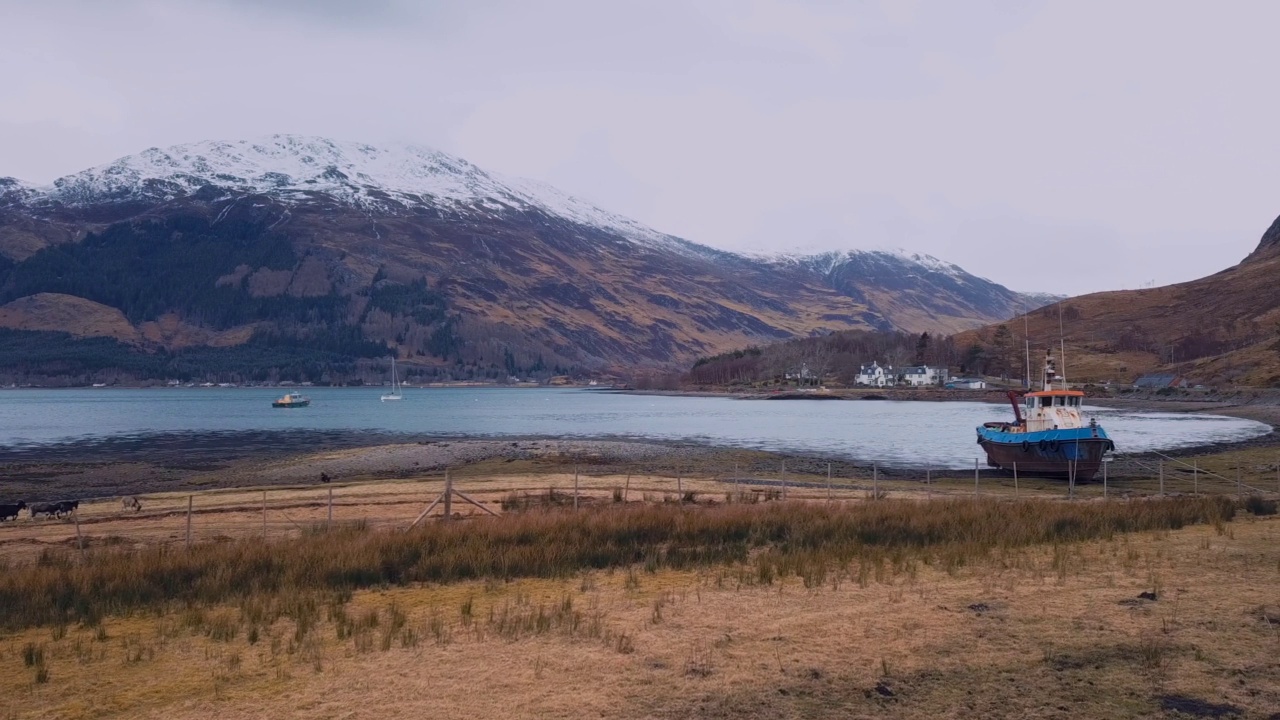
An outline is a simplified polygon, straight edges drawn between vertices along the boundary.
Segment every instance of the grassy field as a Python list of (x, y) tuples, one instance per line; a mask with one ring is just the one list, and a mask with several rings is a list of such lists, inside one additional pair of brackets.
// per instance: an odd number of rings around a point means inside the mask
[(1066, 501), (1060, 484), (989, 484), (973, 497), (972, 478), (944, 478), (926, 487), (910, 479), (833, 481), (829, 499), (824, 476), (792, 477), (783, 503), (781, 487), (702, 476), (579, 474), (576, 513), (573, 470), (504, 463), (455, 472), (456, 487), (505, 517), (491, 518), (461, 500), (452, 503), (461, 520), (407, 527), (444, 487), (440, 476), (272, 489), (256, 490), (208, 491), (192, 498), (192, 548), (186, 549), (187, 494), (149, 494), (137, 515), (106, 501), (82, 505), (78, 521), (11, 522), (0, 527), (0, 717), (380, 717), (391, 715), (502, 717), (1268, 717), (1280, 711), (1280, 524), (1263, 501), (1241, 510), (1228, 483), (1213, 497), (1125, 498)]

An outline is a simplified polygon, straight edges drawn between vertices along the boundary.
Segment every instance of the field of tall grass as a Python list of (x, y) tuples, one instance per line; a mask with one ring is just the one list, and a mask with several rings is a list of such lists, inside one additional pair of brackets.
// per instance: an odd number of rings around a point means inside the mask
[(1011, 503), (979, 499), (950, 499), (925, 503), (893, 500), (843, 505), (780, 503), (691, 506), (677, 504), (536, 509), (492, 519), (423, 525), (408, 532), (373, 531), (357, 525), (271, 542), (253, 540), (133, 549), (106, 547), (85, 554), (47, 552), (34, 562), (8, 565), (0, 573), (0, 627), (11, 630), (44, 625), (95, 624), (105, 616), (158, 613), (229, 604), (251, 609), (261, 622), (312, 614), (318, 605), (338, 603), (363, 588), (482, 579), (505, 580), (526, 577), (568, 577), (585, 570), (627, 567), (634, 572), (726, 565), (754, 584), (794, 575), (820, 584), (829, 572), (879, 576), (883, 567), (898, 572), (924, 563), (949, 570), (1009, 550), (1037, 544), (1061, 544), (1108, 538), (1117, 533), (1175, 529), (1194, 523), (1224, 523), (1233, 517), (1237, 505), (1225, 498), (1175, 497), (1128, 502), (1078, 503), (1032, 500)]

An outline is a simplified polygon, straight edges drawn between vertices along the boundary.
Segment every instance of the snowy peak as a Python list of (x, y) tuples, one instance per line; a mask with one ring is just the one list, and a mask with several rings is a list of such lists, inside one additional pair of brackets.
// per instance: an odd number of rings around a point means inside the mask
[(794, 252), (779, 254), (762, 254), (756, 256), (765, 261), (802, 266), (824, 275), (829, 276), (852, 267), (891, 272), (914, 272), (937, 273), (954, 278), (972, 278), (988, 282), (972, 275), (959, 266), (926, 254), (910, 252), (901, 248), (867, 250), (859, 249), (836, 251), (810, 252)]
[(0, 202), (20, 202), (28, 197), (32, 194), (32, 188), (18, 179), (10, 177), (0, 177)]
[(926, 271), (942, 273), (953, 276), (965, 276), (969, 274), (958, 266), (927, 254), (913, 253), (900, 248), (875, 250), (852, 250), (820, 253), (795, 259), (806, 264), (821, 272), (828, 274), (849, 263), (862, 264), (893, 264), (901, 266), (914, 266)]
[(470, 200), (493, 192), (495, 183), (481, 170), (460, 159), (426, 148), (406, 145), (380, 148), (371, 145), (288, 135), (274, 135), (267, 138), (229, 142), (202, 142), (149, 150), (62, 178), (40, 190), (65, 203), (84, 203), (114, 199), (133, 194), (152, 195), (159, 186), (174, 194), (190, 193), (208, 185), (232, 191), (280, 194), (322, 192), (353, 200), (367, 198), (370, 191), (377, 190), (405, 195), (434, 196), (454, 200)]
[(688, 244), (539, 182), (492, 174), (462, 159), (427, 147), (398, 143), (378, 146), (306, 136), (274, 135), (254, 140), (200, 142), (149, 150), (55, 180), (51, 185), (29, 189), (28, 203), (78, 206), (133, 200), (170, 200), (190, 195), (209, 187), (229, 193), (269, 194), (284, 202), (304, 202), (320, 194), (369, 212), (398, 214), (407, 208), (426, 206), (472, 213), (492, 213), (510, 209), (535, 209), (583, 224), (610, 230), (634, 241), (690, 250)]

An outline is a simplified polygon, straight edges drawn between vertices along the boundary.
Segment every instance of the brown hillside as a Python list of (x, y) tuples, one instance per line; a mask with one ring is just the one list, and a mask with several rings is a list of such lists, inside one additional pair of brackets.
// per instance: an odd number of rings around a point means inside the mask
[[(1007, 317), (1029, 298), (935, 258), (896, 252), (854, 250), (811, 255), (749, 256), (726, 252), (667, 235), (538, 183), (500, 179), (465, 161), (422, 146), (379, 147), (315, 137), (277, 135), (258, 141), (204, 142), (147, 151), (37, 187), (0, 176), (0, 304), (53, 293), (82, 298), (119, 311), (109, 323), (90, 321), (75, 331), (172, 348), (195, 344), (242, 342), (251, 327), (256, 341), (240, 356), (257, 375), (286, 360), (272, 348), (288, 348), (290, 372), (323, 375), (323, 368), (393, 353), (466, 379), (684, 367), (695, 359), (746, 346), (854, 329), (946, 334)], [(11, 320), (13, 326), (67, 329), (49, 310), (22, 306)], [(18, 341), (7, 365), (39, 370)]]
[(254, 326), (243, 326), (220, 331), (194, 326), (172, 313), (134, 327), (120, 310), (79, 297), (57, 293), (40, 293), (15, 300), (0, 307), (0, 328), (39, 331), (64, 332), (76, 337), (106, 337), (128, 344), (142, 346), (151, 345), (174, 349), (196, 346), (226, 347), (246, 343), (253, 334)]
[[(1152, 289), (1106, 292), (1076, 297), (1031, 313), (1026, 320), (1035, 365), (1047, 345), (1058, 345), (1060, 312), (1066, 348), (1066, 369), (1069, 380), (1084, 382), (1130, 382), (1143, 373), (1160, 371), (1184, 375), (1189, 381), (1213, 385), (1230, 384), (1257, 386), (1280, 386), (1280, 218), (1265, 233), (1257, 249), (1237, 265), (1199, 280)], [(1021, 316), (1006, 323), (1013, 337), (1001, 351), (994, 343), (997, 324), (955, 336), (959, 346), (982, 345), (990, 373), (1006, 365), (1016, 377), (1022, 375), (1024, 322)]]
[(77, 337), (106, 337), (130, 344), (139, 344), (142, 340), (141, 334), (129, 322), (120, 310), (82, 298), (58, 293), (41, 293), (17, 299), (0, 307), (0, 327), (22, 330), (65, 332)]

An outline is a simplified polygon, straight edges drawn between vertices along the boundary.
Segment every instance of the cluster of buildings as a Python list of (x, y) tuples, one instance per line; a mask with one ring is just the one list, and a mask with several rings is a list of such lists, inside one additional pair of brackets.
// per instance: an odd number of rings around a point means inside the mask
[(861, 366), (857, 379), (857, 384), (872, 387), (888, 387), (897, 385), (916, 386), (941, 386), (947, 382), (948, 372), (946, 368), (923, 365), (902, 367), (896, 370), (891, 366), (882, 366), (874, 361), (869, 364)]
[(874, 360), (871, 364), (862, 365), (856, 379), (856, 385), (871, 387), (891, 387), (896, 386), (919, 387), (932, 386), (959, 389), (983, 389), (986, 385), (982, 379), (956, 378), (949, 378), (948, 368), (923, 365), (902, 367), (896, 370), (891, 366), (881, 366)]

